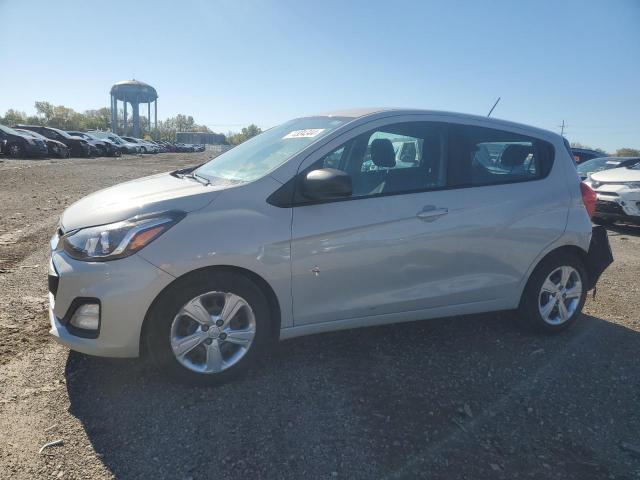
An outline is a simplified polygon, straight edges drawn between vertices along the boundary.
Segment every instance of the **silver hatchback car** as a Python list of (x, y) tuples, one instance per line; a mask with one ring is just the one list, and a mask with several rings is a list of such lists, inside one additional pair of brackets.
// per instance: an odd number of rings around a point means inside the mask
[(138, 179), (93, 193), (70, 206), (61, 217), (59, 229), (52, 239), (49, 277), (51, 333), (62, 343), (85, 354), (131, 358), (147, 353), (163, 370), (195, 382), (210, 383), (228, 379), (246, 368), (273, 340), (341, 329), (501, 310), (517, 310), (516, 318), (531, 328), (552, 333), (566, 328), (579, 316), (587, 294), (612, 259), (605, 231), (589, 222), (595, 205), (595, 193), (580, 181), (566, 140), (554, 133), (504, 121), (454, 113), (414, 110), (381, 109), (338, 112), (299, 118), (273, 128), (198, 167)]

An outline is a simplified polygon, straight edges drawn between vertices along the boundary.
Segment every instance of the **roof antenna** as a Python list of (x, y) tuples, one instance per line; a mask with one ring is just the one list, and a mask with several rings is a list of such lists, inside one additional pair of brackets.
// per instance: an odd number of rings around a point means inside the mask
[(491, 114), (499, 102), (501, 98), (502, 97), (498, 97), (498, 98), (495, 103), (494, 103), (492, 107), (487, 115), (487, 117), (490, 117)]

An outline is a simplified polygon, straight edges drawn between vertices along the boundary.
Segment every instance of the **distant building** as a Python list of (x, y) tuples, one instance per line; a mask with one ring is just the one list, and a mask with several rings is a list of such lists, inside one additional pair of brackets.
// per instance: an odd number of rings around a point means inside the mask
[(194, 132), (178, 132), (176, 135), (176, 140), (178, 143), (195, 144), (213, 144), (211, 145), (225, 144), (226, 140), (225, 135), (216, 133)]

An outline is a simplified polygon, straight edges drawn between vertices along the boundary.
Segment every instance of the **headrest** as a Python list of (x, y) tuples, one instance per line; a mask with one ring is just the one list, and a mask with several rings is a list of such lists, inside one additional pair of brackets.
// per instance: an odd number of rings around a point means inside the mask
[(523, 165), (528, 155), (532, 153), (532, 147), (530, 146), (513, 144), (506, 147), (502, 154), (500, 162), (503, 166), (509, 167), (513, 167)]
[(376, 166), (386, 168), (392, 168), (396, 166), (395, 153), (392, 142), (388, 139), (376, 139), (371, 143), (370, 152), (372, 161)]

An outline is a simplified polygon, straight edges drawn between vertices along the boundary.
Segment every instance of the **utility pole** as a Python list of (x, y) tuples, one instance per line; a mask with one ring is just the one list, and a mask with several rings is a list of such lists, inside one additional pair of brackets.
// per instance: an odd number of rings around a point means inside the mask
[(567, 125), (566, 125), (564, 120), (562, 120), (562, 124), (557, 127), (560, 127), (561, 129), (561, 136), (565, 135), (564, 134), (564, 129), (569, 126)]

